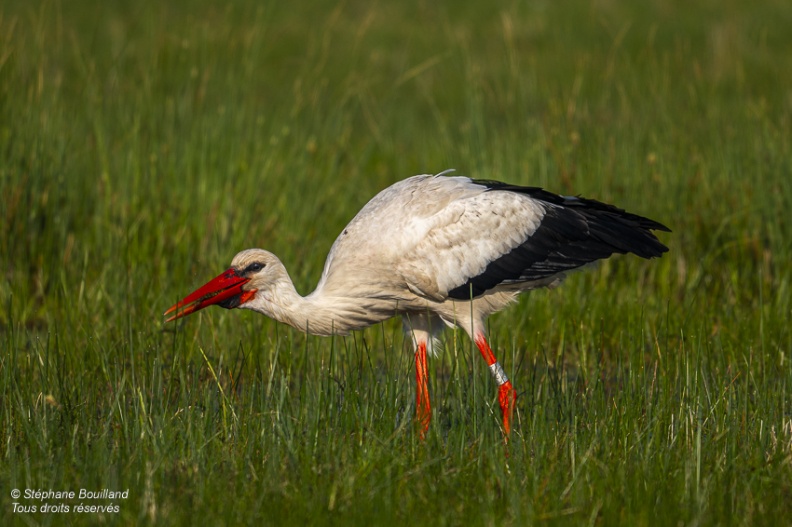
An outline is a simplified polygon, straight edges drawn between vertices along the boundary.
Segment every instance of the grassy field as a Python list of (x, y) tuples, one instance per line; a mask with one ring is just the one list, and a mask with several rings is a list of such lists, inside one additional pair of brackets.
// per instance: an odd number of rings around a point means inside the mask
[[(618, 2), (362, 2), (129, 2), (8, 0), (0, 6), (0, 480), (0, 524), (299, 525), (785, 525), (792, 514), (792, 35), (792, 6), (788, 1)], [(430, 389), (435, 411), (428, 439), (421, 443), (413, 427), (414, 377), (411, 351), (396, 320), (344, 338), (309, 337), (252, 313), (209, 309), (175, 324), (163, 324), (162, 311), (226, 267), (238, 249), (265, 247), (281, 256), (302, 294), (312, 290), (334, 237), (370, 196), (399, 178), (449, 169), (479, 178), (498, 179), (609, 201), (667, 224), (670, 252), (658, 261), (621, 256), (573, 277), (557, 290), (535, 292), (489, 322), (494, 348), (519, 393), (516, 422), (508, 448), (501, 442), (496, 390), (478, 353), (461, 333), (448, 332), (442, 356), (430, 363)], [(115, 499), (14, 497), (13, 491), (127, 490)], [(69, 506), (69, 512), (42, 512), (42, 506)], [(88, 513), (79, 505), (113, 507)]]

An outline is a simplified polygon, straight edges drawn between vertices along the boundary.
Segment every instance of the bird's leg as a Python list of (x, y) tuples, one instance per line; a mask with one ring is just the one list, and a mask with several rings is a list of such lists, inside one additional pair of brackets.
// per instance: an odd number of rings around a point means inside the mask
[(511, 382), (506, 375), (503, 369), (496, 359), (483, 334), (478, 332), (474, 340), (499, 387), (498, 398), (502, 413), (504, 435), (508, 436), (510, 434), (511, 422), (516, 399), (516, 394)]
[(418, 343), (415, 354), (416, 378), (416, 420), (419, 427), (420, 438), (423, 440), (430, 424), (431, 416), (431, 410), (428, 386), (427, 354), (426, 343), (422, 341)]

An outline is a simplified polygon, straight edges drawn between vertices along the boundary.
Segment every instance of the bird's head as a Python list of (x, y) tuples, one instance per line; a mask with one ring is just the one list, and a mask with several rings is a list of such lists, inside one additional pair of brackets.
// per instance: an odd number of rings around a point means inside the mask
[(250, 249), (239, 252), (233, 259), (230, 268), (211, 280), (171, 307), (163, 314), (166, 316), (175, 312), (166, 322), (181, 318), (211, 305), (216, 305), (228, 309), (240, 307), (254, 299), (259, 290), (267, 287), (281, 271), (283, 267), (279, 260), (271, 253), (260, 249)]

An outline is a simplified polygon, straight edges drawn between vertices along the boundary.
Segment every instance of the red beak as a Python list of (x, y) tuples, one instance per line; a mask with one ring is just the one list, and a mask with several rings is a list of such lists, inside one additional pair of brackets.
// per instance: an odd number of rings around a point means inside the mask
[(251, 279), (238, 275), (236, 269), (230, 268), (201, 287), (168, 309), (164, 314), (166, 316), (175, 311), (179, 311), (165, 321), (169, 322), (188, 315), (211, 305), (219, 305), (228, 309), (235, 308), (249, 300), (255, 295), (256, 290), (243, 290), (242, 287)]

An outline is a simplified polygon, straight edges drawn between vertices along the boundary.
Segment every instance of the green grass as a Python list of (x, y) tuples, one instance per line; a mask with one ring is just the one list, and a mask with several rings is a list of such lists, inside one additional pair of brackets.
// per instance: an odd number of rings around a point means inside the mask
[[(118, 524), (186, 525), (417, 524), (451, 525), (784, 525), (792, 508), (792, 290), (792, 9), (788, 2), (512, 2), (495, 8), (483, 2), (315, 2), (311, 5), (241, 2), (30, 2), (11, 0), (0, 6), (0, 482), (0, 521), (3, 525)], [(519, 393), (515, 428), (507, 449), (501, 441), (495, 388), (482, 361), (463, 334), (448, 332), (443, 355), (430, 363), (433, 424), (424, 444), (415, 434), (413, 357), (396, 320), (345, 338), (311, 338), (252, 313), (207, 310), (174, 324), (163, 324), (161, 313), (175, 301), (225, 268), (237, 250), (257, 245), (279, 253), (303, 294), (314, 286), (333, 238), (373, 193), (400, 178), (453, 167), (468, 175), (548, 188), (612, 202), (670, 225), (669, 253), (656, 262), (621, 256), (571, 278), (559, 290), (535, 292), (489, 322), (494, 348)], [(116, 513), (13, 513), (11, 489), (73, 490), (130, 489)]]

